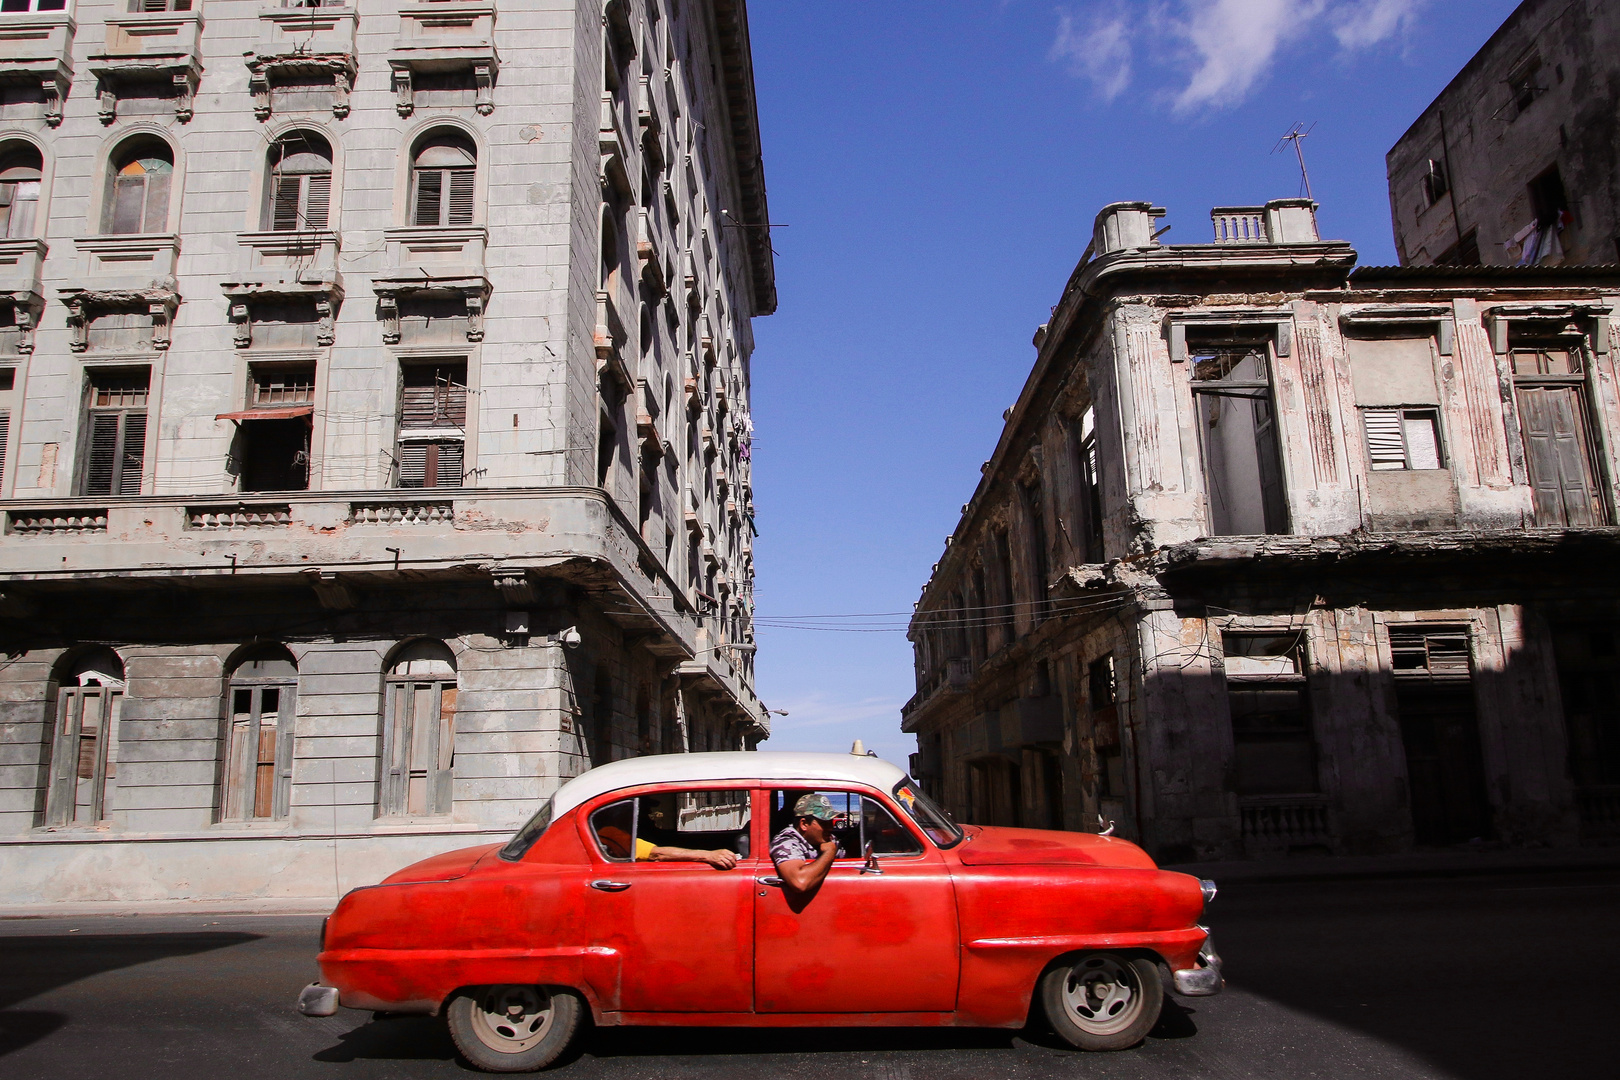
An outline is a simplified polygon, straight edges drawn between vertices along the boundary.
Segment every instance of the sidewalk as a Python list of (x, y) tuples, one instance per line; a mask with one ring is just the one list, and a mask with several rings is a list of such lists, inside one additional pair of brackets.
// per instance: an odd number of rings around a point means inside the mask
[(1543, 849), (1471, 850), (1430, 851), (1380, 856), (1302, 856), (1252, 860), (1174, 864), (1163, 868), (1214, 880), (1219, 884), (1300, 882), (1351, 879), (1415, 879), (1620, 869), (1620, 846)]
[(0, 920), (21, 920), (51, 918), (117, 917), (188, 915), (229, 916), (257, 915), (264, 916), (326, 916), (335, 907), (338, 897), (325, 898), (250, 898), (138, 901), (109, 901), (0, 906)]

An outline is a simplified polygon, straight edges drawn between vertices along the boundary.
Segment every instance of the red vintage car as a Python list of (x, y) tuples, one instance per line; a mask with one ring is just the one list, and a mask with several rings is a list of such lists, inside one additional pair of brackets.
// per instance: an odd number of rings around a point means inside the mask
[[(495, 1072), (543, 1068), (563, 1053), (588, 1013), (597, 1025), (1023, 1027), (1036, 999), (1055, 1032), (1080, 1049), (1120, 1049), (1138, 1044), (1159, 1017), (1165, 968), (1181, 994), (1214, 994), (1222, 988), (1220, 963), (1199, 920), (1215, 887), (1185, 874), (1163, 871), (1133, 842), (1094, 834), (956, 825), (902, 770), (873, 756), (735, 751), (643, 757), (608, 764), (568, 781), (510, 841), (431, 857), (344, 897), (323, 926), (318, 981), (305, 989), (298, 1006), (308, 1015), (331, 1015), (339, 1006), (399, 1013), (445, 1014), (455, 1043), (473, 1065)], [(794, 807), (815, 792), (836, 808), (834, 861), (819, 886), (802, 893), (784, 882), (769, 854), (774, 836), (799, 828)]]

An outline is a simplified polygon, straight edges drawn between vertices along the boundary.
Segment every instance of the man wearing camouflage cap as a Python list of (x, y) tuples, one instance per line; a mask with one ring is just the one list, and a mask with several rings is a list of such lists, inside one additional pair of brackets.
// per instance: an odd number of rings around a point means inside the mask
[(807, 893), (816, 889), (825, 878), (839, 852), (839, 846), (833, 835), (833, 829), (842, 817), (824, 794), (810, 793), (800, 797), (794, 804), (795, 821), (777, 833), (770, 844), (770, 855), (786, 886), (796, 892)]

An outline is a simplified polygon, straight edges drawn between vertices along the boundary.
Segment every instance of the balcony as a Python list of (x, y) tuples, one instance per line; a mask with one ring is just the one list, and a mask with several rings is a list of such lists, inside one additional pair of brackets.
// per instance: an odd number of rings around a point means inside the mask
[(193, 100), (201, 73), (200, 38), (204, 23), (198, 11), (159, 11), (111, 14), (105, 17), (106, 39), (102, 52), (91, 55), (89, 69), (98, 79), (99, 117), (108, 125), (117, 119), (118, 100), (133, 83), (166, 83), (172, 88), (175, 116), (182, 124), (193, 117)]
[(25, 354), (33, 352), (34, 332), (44, 304), (41, 280), (41, 267), (47, 252), (46, 242), (38, 239), (0, 240), (0, 311), (9, 310), (18, 333), (17, 351)]
[(80, 257), (78, 271), (87, 280), (96, 282), (98, 288), (144, 289), (156, 283), (173, 281), (179, 245), (178, 234), (134, 234), (101, 234), (76, 238), (74, 243)]
[(0, 83), (38, 87), (41, 93), (41, 115), (49, 126), (56, 127), (62, 122), (62, 102), (72, 78), (72, 49), (76, 26), (74, 18), (65, 12), (8, 13), (0, 25)]
[(628, 198), (632, 193), (632, 185), (629, 178), (629, 142), (619, 114), (619, 103), (611, 93), (604, 93), (601, 97), (599, 126), (600, 180), (604, 194), (611, 191)]
[(1305, 243), (1318, 243), (1320, 239), (1315, 220), (1316, 204), (1309, 199), (1281, 199), (1256, 207), (1217, 207), (1212, 209), (1211, 216), (1214, 229), (1214, 243), (1221, 245), (1263, 245)]
[(483, 226), (423, 226), (388, 229), (384, 233), (389, 269), (372, 277), (382, 318), (384, 344), (400, 343), (399, 299), (406, 296), (459, 297), (466, 306), (466, 340), (471, 344), (483, 340), (484, 314), (491, 288), (484, 263), (488, 232)]
[(474, 83), (472, 104), (482, 116), (493, 112), (493, 83), (499, 66), (493, 37), (496, 11), (493, 3), (462, 0), (434, 0), (399, 5), (400, 33), (387, 57), (392, 73), (398, 115), (410, 117), (418, 105), (416, 91), (419, 77), (454, 72), (469, 72)]
[(250, 73), (249, 88), (255, 99), (254, 115), (262, 121), (272, 114), (275, 86), (292, 81), (332, 82), (331, 110), (336, 118), (345, 118), (350, 112), (349, 97), (357, 71), (355, 40), (358, 14), (355, 8), (339, 4), (308, 7), (285, 4), (260, 9), (260, 30), (257, 48), (244, 54)]

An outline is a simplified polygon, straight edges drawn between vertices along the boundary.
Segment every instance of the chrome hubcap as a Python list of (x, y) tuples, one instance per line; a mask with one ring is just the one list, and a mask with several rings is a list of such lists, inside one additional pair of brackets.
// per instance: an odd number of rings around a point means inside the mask
[(1135, 1020), (1142, 1006), (1141, 988), (1134, 972), (1129, 965), (1114, 957), (1100, 955), (1084, 958), (1069, 971), (1064, 990), (1063, 1000), (1070, 1019), (1088, 1032), (1101, 1035), (1111, 1034), (1126, 1028)]
[(545, 1036), (552, 1018), (552, 1003), (550, 997), (538, 988), (522, 986), (499, 986), (485, 989), (475, 1000), (473, 1027), (480, 1041), (489, 1048), (504, 1053), (520, 1053), (531, 1048)]

